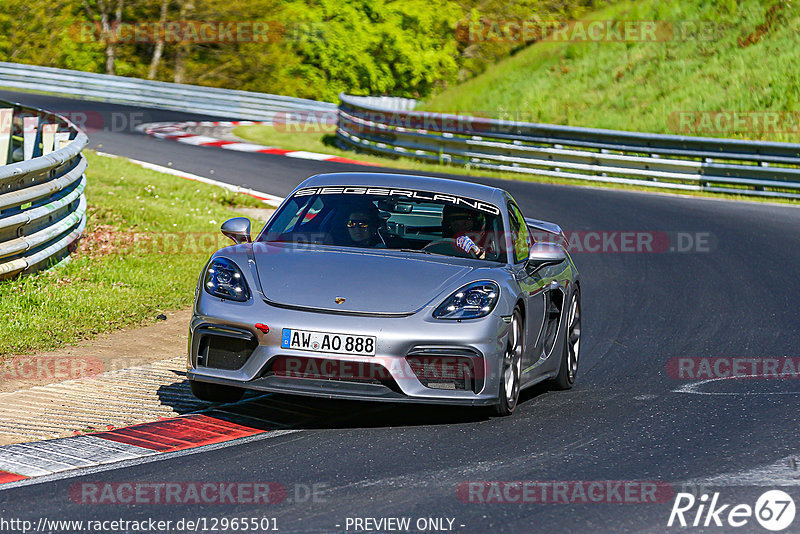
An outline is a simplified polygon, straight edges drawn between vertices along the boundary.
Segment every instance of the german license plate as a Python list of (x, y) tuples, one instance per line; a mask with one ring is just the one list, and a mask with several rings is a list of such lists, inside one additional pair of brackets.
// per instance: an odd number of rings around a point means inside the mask
[(282, 332), (282, 348), (330, 353), (374, 356), (376, 352), (376, 338), (372, 336), (364, 336), (289, 329), (284, 328)]

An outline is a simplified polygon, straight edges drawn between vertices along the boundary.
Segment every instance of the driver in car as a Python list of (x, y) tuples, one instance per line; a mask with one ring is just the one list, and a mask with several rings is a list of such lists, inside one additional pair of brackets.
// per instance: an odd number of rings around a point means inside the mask
[(454, 206), (446, 205), (443, 210), (442, 227), (442, 234), (444, 238), (450, 238), (455, 239), (456, 246), (469, 254), (473, 254), (480, 259), (485, 259), (487, 253), (487, 249), (478, 245), (474, 240), (483, 241), (482, 237), (485, 236), (485, 219), (484, 215), (476, 211), (462, 208)]
[(342, 220), (345, 232), (344, 230), (343, 236), (340, 232), (338, 241), (341, 245), (368, 248), (385, 248), (385, 243), (380, 234), (381, 221), (378, 210), (369, 204), (352, 206), (344, 212), (347, 216)]

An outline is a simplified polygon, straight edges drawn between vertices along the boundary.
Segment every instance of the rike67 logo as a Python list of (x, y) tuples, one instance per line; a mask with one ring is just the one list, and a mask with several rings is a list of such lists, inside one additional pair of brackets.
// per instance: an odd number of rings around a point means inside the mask
[(672, 508), (667, 526), (694, 527), (731, 527), (736, 528), (743, 527), (751, 523), (754, 518), (760, 526), (770, 531), (777, 532), (787, 529), (794, 522), (796, 510), (794, 501), (790, 495), (780, 490), (770, 490), (761, 495), (757, 500), (754, 507), (748, 504), (723, 504), (720, 500), (720, 493), (716, 492), (711, 496), (704, 494), (697, 498), (690, 493), (678, 493)]

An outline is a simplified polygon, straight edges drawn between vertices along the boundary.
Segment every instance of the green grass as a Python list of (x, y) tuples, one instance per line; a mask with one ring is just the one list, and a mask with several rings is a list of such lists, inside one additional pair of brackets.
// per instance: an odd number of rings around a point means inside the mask
[(51, 349), (120, 328), (154, 322), (159, 312), (189, 307), (200, 271), (212, 251), (228, 243), (218, 230), (221, 222), (238, 214), (231, 209), (237, 207), (264, 207), (264, 203), (246, 195), (232, 193), (224, 189), (144, 169), (125, 160), (102, 157), (88, 151), (89, 164), (87, 175), (88, 224), (80, 247), (68, 264), (44, 272), (0, 282), (0, 357)]
[(234, 134), (248, 141), (267, 146), (322, 153), (386, 166), (387, 158), (363, 154), (355, 154), (354, 152), (340, 149), (334, 143), (335, 125), (315, 125), (306, 130), (294, 129), (287, 131), (282, 127), (278, 129), (271, 125), (239, 126), (233, 129)]
[[(800, 111), (800, 5), (789, 2), (744, 0), (642, 0), (615, 4), (586, 18), (637, 21), (705, 21), (713, 23), (713, 30), (702, 37), (660, 42), (598, 43), (540, 42), (495, 65), (478, 77), (444, 91), (423, 104), (419, 109), (504, 118), (517, 118), (534, 122), (660, 133), (680, 133), (675, 113), (683, 111), (778, 111), (790, 114)], [(800, 137), (796, 131), (772, 133), (740, 129), (720, 132), (690, 131), (685, 134), (798, 142)], [(775, 5), (784, 5), (775, 10), (774, 22), (755, 44), (743, 47), (738, 44), (768, 19), (767, 10)], [(785, 125), (800, 132), (800, 125), (790, 122)]]

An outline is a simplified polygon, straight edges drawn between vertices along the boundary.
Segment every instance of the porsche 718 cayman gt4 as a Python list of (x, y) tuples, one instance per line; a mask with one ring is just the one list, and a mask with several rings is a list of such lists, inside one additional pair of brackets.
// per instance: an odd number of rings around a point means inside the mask
[(228, 402), (240, 399), (246, 389), (333, 398), (491, 406), (502, 416), (514, 412), (522, 388), (546, 380), (562, 390), (573, 386), (580, 356), (581, 308), (580, 280), (558, 225), (524, 217), (514, 198), (501, 189), (453, 180), (378, 173), (338, 173), (313, 176), (302, 183), (287, 197), (255, 239), (251, 241), (249, 220), (240, 217), (225, 222), (221, 230), (236, 243), (215, 252), (203, 269), (197, 286), (190, 336), (188, 374), (194, 395), (206, 400)]

